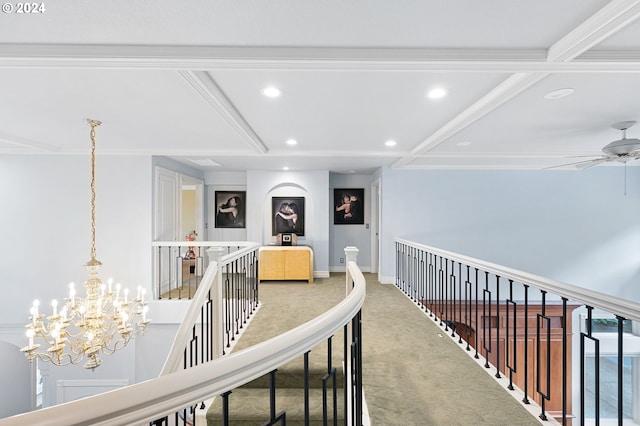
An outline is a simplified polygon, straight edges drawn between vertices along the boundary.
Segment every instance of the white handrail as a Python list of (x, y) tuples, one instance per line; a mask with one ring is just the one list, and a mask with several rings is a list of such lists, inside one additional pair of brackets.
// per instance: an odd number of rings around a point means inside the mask
[(348, 273), (354, 278), (354, 288), (346, 298), (333, 308), (305, 324), (269, 340), (211, 362), (102, 394), (0, 420), (0, 426), (35, 425), (46, 426), (63, 425), (127, 425), (147, 422), (172, 413), (179, 407), (185, 407), (237, 387), (265, 374), (310, 350), (336, 333), (359, 312), (365, 300), (366, 286), (364, 277), (354, 262), (348, 262)]
[(207, 268), (194, 296), (191, 300), (190, 304), (184, 319), (179, 327), (165, 363), (161, 371), (160, 375), (164, 375), (178, 371), (183, 357), (183, 352), (191, 336), (189, 332), (195, 323), (200, 313), (200, 309), (208, 298), (209, 291), (212, 287), (216, 276), (219, 270), (217, 262), (212, 262)]
[(395, 241), (416, 248), (483, 270), (507, 279), (512, 279), (517, 282), (524, 283), (558, 296), (615, 314), (629, 320), (640, 321), (640, 304), (603, 293), (569, 284), (482, 260), (433, 247), (402, 239), (396, 237)]
[[(193, 327), (200, 314), (200, 310), (207, 299), (209, 292), (214, 286), (217, 274), (221, 272), (221, 267), (241, 258), (245, 255), (258, 249), (260, 245), (256, 243), (251, 243), (243, 242), (243, 248), (223, 256), (219, 260), (219, 262), (211, 262), (207, 268), (189, 306), (189, 308), (176, 334), (176, 336), (164, 365), (160, 374), (163, 375), (175, 372), (179, 370), (183, 355), (183, 351), (187, 344), (190, 338), (189, 330)], [(231, 242), (230, 246), (237, 246)]]

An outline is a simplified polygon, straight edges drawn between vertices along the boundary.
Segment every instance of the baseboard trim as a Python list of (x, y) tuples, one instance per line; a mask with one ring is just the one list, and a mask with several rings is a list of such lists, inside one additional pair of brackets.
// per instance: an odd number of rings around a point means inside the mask
[(395, 284), (395, 277), (393, 276), (388, 276), (386, 277), (382, 276), (384, 277), (380, 277), (380, 283), (383, 284)]

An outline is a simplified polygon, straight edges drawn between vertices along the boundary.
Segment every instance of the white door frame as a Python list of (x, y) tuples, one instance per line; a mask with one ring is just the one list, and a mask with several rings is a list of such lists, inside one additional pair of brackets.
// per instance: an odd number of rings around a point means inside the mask
[(378, 177), (371, 185), (371, 226), (372, 228), (370, 233), (371, 237), (371, 258), (370, 262), (371, 273), (378, 273), (378, 279), (380, 282), (380, 241), (379, 237), (381, 229), (380, 212), (380, 187), (381, 181)]

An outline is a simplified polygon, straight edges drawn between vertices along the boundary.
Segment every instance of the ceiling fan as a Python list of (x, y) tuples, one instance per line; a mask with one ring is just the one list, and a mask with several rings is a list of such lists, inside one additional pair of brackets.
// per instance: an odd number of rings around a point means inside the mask
[(606, 162), (618, 162), (626, 164), (628, 161), (640, 158), (640, 139), (626, 137), (626, 131), (636, 123), (636, 121), (626, 121), (615, 123), (610, 127), (623, 131), (623, 137), (608, 144), (602, 148), (603, 155), (599, 157), (588, 160), (548, 167), (548, 169), (561, 167), (572, 166), (578, 169), (585, 169)]

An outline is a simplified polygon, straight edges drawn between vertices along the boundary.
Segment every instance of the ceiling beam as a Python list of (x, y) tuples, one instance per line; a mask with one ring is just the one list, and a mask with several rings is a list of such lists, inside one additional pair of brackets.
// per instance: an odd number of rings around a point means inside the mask
[(179, 71), (178, 74), (214, 109), (256, 152), (263, 154), (267, 153), (268, 149), (246, 120), (215, 82), (208, 73), (200, 71)]
[[(640, 1), (614, 0), (608, 4), (550, 47), (547, 56), (547, 62), (551, 64), (564, 63), (572, 60), (603, 40), (635, 20), (640, 16)], [(446, 140), (514, 97), (532, 85), (545, 78), (549, 73), (517, 73), (513, 75), (455, 117), (436, 131), (412, 150), (412, 155), (401, 159), (391, 166), (395, 168), (404, 168), (414, 161), (416, 154), (423, 154), (435, 148)]]
[[(528, 50), (405, 49), (310, 48), (207, 47), (155, 46), (91, 45), (18, 45), (0, 44), (0, 68), (63, 69), (144, 69), (185, 70), (244, 69), (267, 70), (335, 70), (481, 72), (515, 73), (520, 72), (609, 72), (640, 72), (640, 51), (595, 51), (579, 62), (548, 61), (549, 53), (545, 49)], [(572, 35), (573, 43), (566, 43), (565, 49), (575, 53), (579, 41)], [(556, 55), (564, 57), (570, 53), (551, 47)]]

